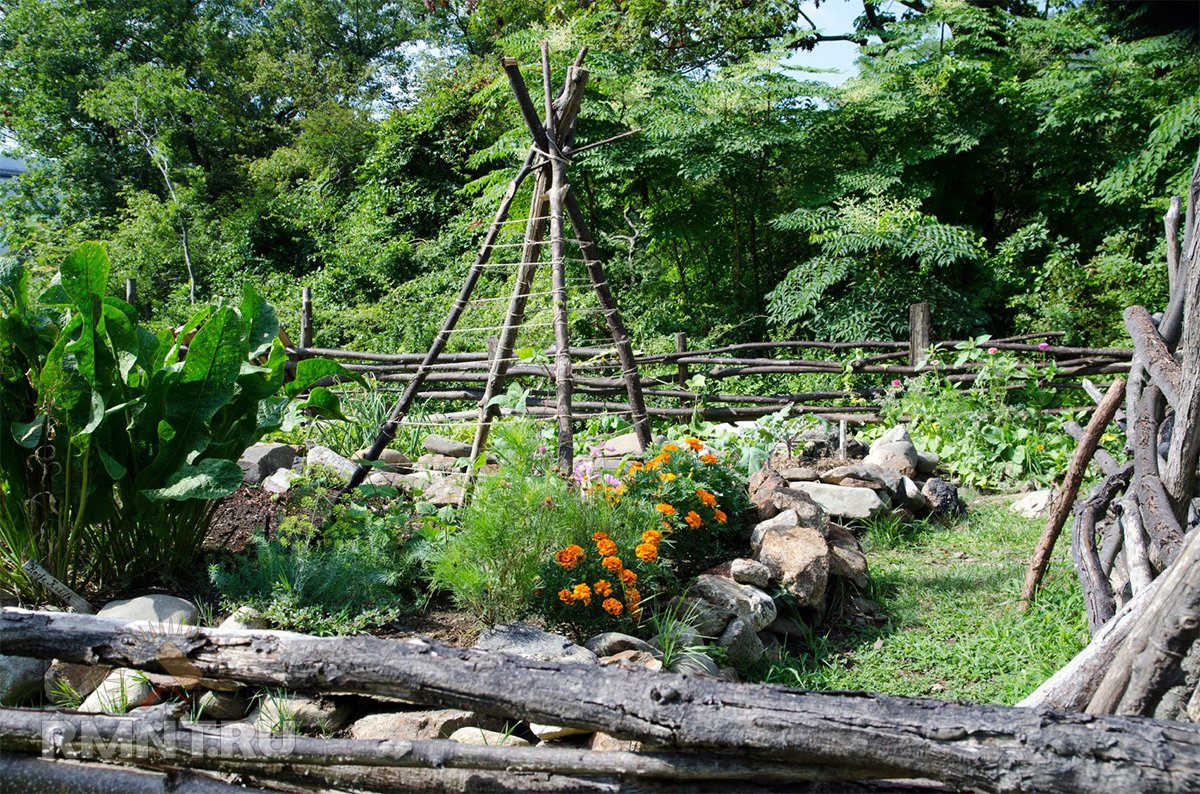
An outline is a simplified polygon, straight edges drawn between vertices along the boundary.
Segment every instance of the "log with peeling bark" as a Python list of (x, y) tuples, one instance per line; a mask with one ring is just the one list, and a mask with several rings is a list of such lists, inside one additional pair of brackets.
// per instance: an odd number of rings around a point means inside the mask
[(59, 761), (19, 753), (5, 752), (0, 757), (0, 789), (11, 792), (35, 792), (39, 794), (80, 794), (84, 792), (99, 794), (243, 794), (263, 790), (259, 788), (232, 784), (198, 774), (180, 770), (165, 772), (124, 768), (107, 764), (83, 763)]
[(742, 758), (821, 766), (884, 777), (920, 777), (987, 791), (1058, 790), (1186, 791), (1200, 787), (1200, 726), (1143, 719), (1044, 712), (857, 693), (813, 693), (766, 685), (742, 685), (699, 677), (537, 661), (413, 640), (389, 640), (371, 637), (315, 638), (281, 632), (192, 629), (185, 631), (81, 615), (0, 609), (0, 642), (6, 653), (159, 671), (166, 652), (175, 670), (185, 659), (197, 677), (224, 678), (257, 685), (399, 697), (413, 701), (604, 732), (673, 749), (741, 754)]

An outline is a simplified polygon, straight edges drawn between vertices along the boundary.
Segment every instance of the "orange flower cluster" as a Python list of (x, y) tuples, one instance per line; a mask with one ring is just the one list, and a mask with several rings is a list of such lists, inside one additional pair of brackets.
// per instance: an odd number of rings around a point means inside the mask
[[(656, 530), (646, 530), (642, 536), (642, 543), (636, 546), (635, 550), (635, 554), (639, 559), (649, 563), (658, 560), (658, 548), (663, 536)], [(671, 508), (671, 512), (674, 513), (674, 508)]]
[(609, 597), (602, 602), (602, 608), (607, 612), (614, 616), (619, 616), (624, 609), (624, 605), (619, 600)]
[(666, 516), (671, 516), (676, 513), (676, 509), (672, 505), (665, 503), (660, 503), (656, 505), (656, 510)]
[(699, 458), (704, 464), (711, 465), (717, 463), (717, 457), (710, 453), (706, 453)]
[(693, 451), (699, 451), (705, 448), (703, 442), (698, 439), (689, 437), (684, 439), (684, 443), (688, 445)]
[(569, 570), (575, 568), (578, 564), (585, 556), (583, 548), (577, 545), (573, 544), (557, 552), (555, 555), (556, 562), (565, 569)]
[(727, 516), (721, 509), (715, 509), (714, 514), (715, 518), (718, 523), (723, 524), (727, 523)]
[(716, 497), (711, 493), (699, 487), (695, 492), (697, 496), (704, 505), (711, 507), (715, 507), (717, 503)]
[(693, 529), (697, 529), (702, 525), (703, 521), (699, 514), (694, 511), (689, 511), (685, 518), (686, 523)]
[[(612, 573), (623, 590), (623, 594), (618, 594), (613, 581), (603, 577), (591, 584), (583, 582), (561, 590), (557, 594), (560, 601), (567, 605), (581, 604), (590, 607), (593, 597), (600, 600), (599, 607), (615, 618), (626, 613), (637, 619), (641, 614), (641, 595), (636, 586), (639, 577), (636, 572), (626, 569), (618, 554), (618, 545), (605, 532), (598, 532), (591, 536), (601, 557), (601, 566)], [(664, 535), (656, 530), (648, 530), (642, 534), (642, 543), (636, 547), (635, 552), (639, 559), (653, 562), (657, 557), (657, 548)], [(556, 560), (560, 566), (569, 569), (575, 567), (585, 556), (582, 547), (571, 545), (555, 554)]]

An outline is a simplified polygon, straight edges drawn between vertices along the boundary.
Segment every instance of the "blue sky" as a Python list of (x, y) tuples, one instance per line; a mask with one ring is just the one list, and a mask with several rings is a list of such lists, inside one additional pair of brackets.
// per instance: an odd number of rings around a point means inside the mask
[[(785, 60), (785, 65), (827, 69), (838, 69), (838, 74), (808, 75), (809, 78), (837, 85), (857, 73), (854, 63), (859, 46), (851, 42), (819, 42), (812, 52), (798, 51)], [(815, 8), (812, 2), (805, 2), (800, 5), (822, 34), (833, 35), (849, 33), (853, 28), (853, 20), (862, 13), (861, 0), (828, 0)], [(893, 3), (883, 3), (883, 10), (888, 11)]]

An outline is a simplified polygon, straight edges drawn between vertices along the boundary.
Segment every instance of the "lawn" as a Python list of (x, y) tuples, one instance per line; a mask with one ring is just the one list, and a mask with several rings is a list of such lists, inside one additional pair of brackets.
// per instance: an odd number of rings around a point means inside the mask
[(868, 528), (863, 544), (872, 568), (871, 598), (880, 606), (881, 624), (840, 626), (810, 639), (807, 652), (790, 655), (771, 669), (768, 680), (808, 689), (829, 690), (862, 690), (1008, 704), (1019, 701), (1084, 647), (1088, 636), (1081, 594), (1065, 542), (1059, 543), (1038, 602), (1024, 615), (1016, 609), (1025, 567), (1044, 522), (1025, 519), (1008, 510), (1008, 500), (988, 501), (974, 498), (967, 516), (951, 525), (878, 521)]

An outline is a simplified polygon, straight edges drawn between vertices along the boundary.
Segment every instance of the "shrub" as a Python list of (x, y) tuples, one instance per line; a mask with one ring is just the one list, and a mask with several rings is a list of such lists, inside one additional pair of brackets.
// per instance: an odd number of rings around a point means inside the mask
[(25, 560), (36, 560), (67, 585), (119, 586), (140, 577), (163, 579), (189, 575), (201, 542), (211, 500), (233, 492), (244, 478), (236, 461), (250, 444), (283, 424), (290, 411), (306, 408), (327, 416), (339, 416), (337, 396), (316, 387), (302, 404), (291, 399), (323, 377), (346, 371), (329, 361), (301, 361), (293, 381), (284, 385), (285, 355), (273, 310), (248, 286), (238, 307), (221, 304), (199, 308), (179, 332), (154, 334), (140, 325), (133, 306), (103, 294), (110, 266), (104, 247), (89, 242), (67, 257), (51, 287), (36, 300), (30, 297), (28, 271), (15, 264), (0, 265), (0, 589), (34, 599), (42, 593), (20, 567)]

